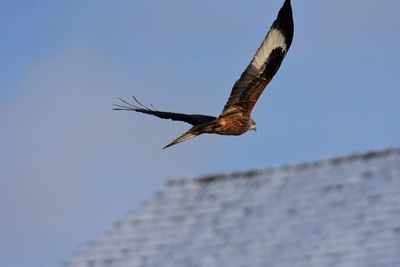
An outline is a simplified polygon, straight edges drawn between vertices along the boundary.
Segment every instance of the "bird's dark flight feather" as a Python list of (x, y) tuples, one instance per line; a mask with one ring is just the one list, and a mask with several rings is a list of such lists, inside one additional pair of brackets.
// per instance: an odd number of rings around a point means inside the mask
[[(234, 85), (229, 98), (222, 111), (222, 115), (237, 111), (242, 112), (249, 116), (254, 106), (264, 89), (276, 73), (280, 66), (292, 42), (294, 30), (294, 25), (292, 15), (292, 9), (290, 4), (290, 0), (285, 0), (283, 5), (278, 14), (277, 18), (273, 23), (263, 42), (251, 62)], [(261, 57), (263, 60), (262, 64), (259, 62)]]
[(142, 104), (134, 97), (133, 98), (137, 105), (132, 104), (120, 98), (118, 99), (126, 105), (121, 105), (115, 104), (114, 110), (134, 111), (152, 115), (156, 116), (163, 119), (170, 119), (176, 121), (182, 121), (188, 123), (192, 125), (197, 125), (207, 123), (216, 119), (216, 117), (198, 114), (186, 114), (170, 112), (159, 111), (151, 109), (147, 107)]

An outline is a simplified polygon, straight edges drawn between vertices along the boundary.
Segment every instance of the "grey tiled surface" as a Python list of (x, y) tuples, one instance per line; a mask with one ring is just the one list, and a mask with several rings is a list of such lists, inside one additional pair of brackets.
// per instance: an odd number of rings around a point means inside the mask
[(148, 200), (136, 211), (117, 222), (112, 229), (96, 240), (87, 244), (76, 252), (63, 266), (70, 267), (218, 267), (222, 266), (239, 267), (257, 267), (266, 266), (287, 267), (291, 266), (324, 267), (400, 267), (400, 151), (395, 149), (380, 151), (303, 164), (285, 166), (277, 168), (224, 175), (203, 177), (191, 180), (170, 181), (165, 189)]

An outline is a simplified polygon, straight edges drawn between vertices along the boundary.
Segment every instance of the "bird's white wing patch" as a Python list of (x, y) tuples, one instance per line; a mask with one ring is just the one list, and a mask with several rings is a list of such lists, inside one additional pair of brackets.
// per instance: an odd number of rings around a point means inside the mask
[(283, 51), (286, 51), (287, 49), (286, 41), (284, 36), (283, 33), (276, 29), (271, 29), (257, 51), (251, 63), (251, 65), (255, 67), (257, 70), (261, 70), (262, 66), (267, 62), (268, 58), (272, 51), (276, 48), (281, 47)]

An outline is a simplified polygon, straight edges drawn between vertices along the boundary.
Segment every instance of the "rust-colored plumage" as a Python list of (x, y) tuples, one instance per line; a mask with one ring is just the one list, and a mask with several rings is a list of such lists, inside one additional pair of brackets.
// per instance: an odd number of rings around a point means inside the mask
[(187, 114), (158, 111), (147, 107), (143, 105), (134, 97), (136, 104), (132, 104), (120, 99), (126, 105), (115, 105), (115, 110), (119, 110), (134, 111), (152, 115), (165, 119), (169, 119), (186, 122), (194, 126), (165, 147), (166, 148), (204, 133), (226, 135), (240, 135), (248, 131), (256, 129), (254, 121), (251, 118), (251, 112), (264, 89), (272, 79), (278, 70), (291, 45), (293, 37), (294, 29), (291, 4), (289, 0), (285, 0), (284, 3), (264, 40), (248, 66), (234, 85), (228, 100), (223, 109), (222, 113), (217, 117), (195, 114)]

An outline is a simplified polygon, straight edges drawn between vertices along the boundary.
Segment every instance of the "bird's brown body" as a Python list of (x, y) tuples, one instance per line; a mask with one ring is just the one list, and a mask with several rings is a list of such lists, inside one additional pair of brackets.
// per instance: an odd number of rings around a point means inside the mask
[(149, 109), (143, 105), (135, 98), (137, 105), (131, 104), (121, 99), (127, 106), (119, 105), (115, 105), (117, 110), (124, 110), (140, 112), (153, 115), (165, 119), (169, 119), (183, 121), (193, 125), (193, 127), (165, 147), (165, 148), (205, 133), (211, 134), (228, 135), (240, 135), (248, 131), (256, 129), (254, 121), (251, 118), (251, 113), (258, 99), (265, 88), (272, 79), (278, 70), (291, 45), (293, 37), (294, 27), (291, 4), (289, 0), (285, 0), (283, 5), (265, 38), (252, 60), (241, 76), (234, 85), (228, 100), (223, 109), (222, 113), (217, 117), (195, 114), (186, 114), (160, 111)]
[(219, 134), (226, 135), (240, 135), (248, 131), (249, 130), (255, 130), (255, 124), (250, 117), (251, 116), (246, 116), (241, 112), (234, 112), (232, 113), (223, 115), (219, 117), (216, 121), (221, 128), (219, 131)]
[(248, 117), (244, 117), (241, 113), (234, 113), (227, 116), (224, 116), (219, 118), (214, 122), (219, 126), (215, 129), (218, 134), (225, 135), (240, 135), (248, 131), (251, 126), (251, 121)]

